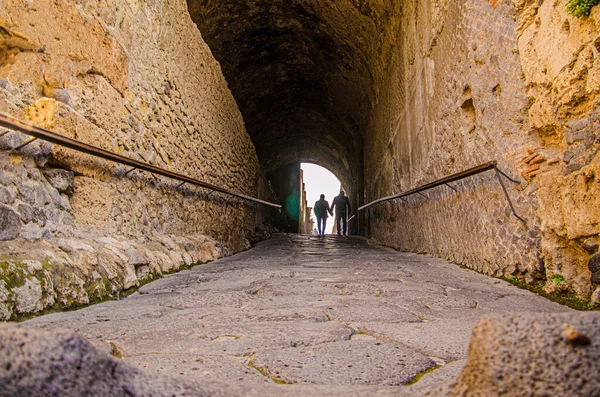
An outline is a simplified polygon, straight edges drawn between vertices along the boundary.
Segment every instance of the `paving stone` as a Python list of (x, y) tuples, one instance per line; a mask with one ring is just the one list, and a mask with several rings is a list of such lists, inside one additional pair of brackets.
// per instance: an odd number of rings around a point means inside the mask
[(433, 371), (423, 374), (414, 387), (417, 390), (449, 382), (459, 375), (466, 362), (466, 358), (443, 363), (443, 365)]
[(272, 378), (287, 383), (307, 383), (337, 385), (361, 384), (368, 385), (388, 385), (397, 386), (407, 384), (420, 373), (436, 365), (433, 360), (404, 345), (392, 342), (372, 340), (351, 340), (343, 342), (320, 344), (316, 346), (289, 348), (263, 351), (259, 350), (254, 353), (251, 359), (251, 363)]
[(400, 323), (413, 323), (422, 321), (418, 316), (408, 310), (386, 302), (376, 302), (364, 300), (352, 299), (343, 302), (343, 305), (335, 305), (332, 309), (327, 312), (329, 317), (337, 321), (342, 321), (350, 323), (363, 322)]
[(3, 370), (0, 372), (1, 396), (23, 397), (28, 396), (127, 396), (135, 395), (176, 396), (190, 395), (201, 396), (223, 395), (219, 390), (225, 389), (224, 385), (201, 385), (143, 372), (97, 350), (87, 341), (79, 335), (67, 331), (53, 332), (20, 328), (13, 325), (0, 324), (0, 364)]
[(68, 328), (81, 333), (99, 349), (107, 353), (117, 346), (124, 361), (157, 375), (182, 376), (193, 381), (226, 380), (253, 393), (261, 391), (267, 395), (276, 395), (282, 390), (261, 387), (275, 386), (275, 380), (299, 382), (284, 389), (286, 395), (343, 395), (351, 381), (359, 394), (388, 393), (387, 385), (407, 383), (430, 368), (435, 371), (423, 375), (423, 386), (392, 386), (393, 393), (417, 395), (428, 387), (435, 387), (460, 371), (460, 365), (446, 366), (465, 359), (471, 329), (481, 316), (496, 311), (510, 315), (511, 311), (571, 312), (566, 308), (509, 284), (428, 256), (395, 252), (370, 245), (365, 239), (328, 236), (319, 239), (306, 236), (276, 235), (270, 240), (259, 244), (251, 250), (186, 270), (145, 285), (136, 293), (120, 301), (111, 301), (75, 311), (51, 314), (27, 321), (23, 326), (49, 329)]

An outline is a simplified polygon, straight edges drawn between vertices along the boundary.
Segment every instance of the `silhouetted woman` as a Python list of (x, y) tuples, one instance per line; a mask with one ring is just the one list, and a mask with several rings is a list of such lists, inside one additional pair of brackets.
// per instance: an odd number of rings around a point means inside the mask
[(328, 213), (332, 215), (332, 212), (328, 202), (325, 199), (325, 194), (320, 194), (320, 200), (316, 202), (313, 208), (317, 221), (317, 229), (319, 235), (324, 235), (328, 216)]

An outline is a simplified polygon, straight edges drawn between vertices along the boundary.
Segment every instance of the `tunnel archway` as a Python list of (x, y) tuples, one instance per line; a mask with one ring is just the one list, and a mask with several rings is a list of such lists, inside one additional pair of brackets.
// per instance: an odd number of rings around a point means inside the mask
[(224, 76), (244, 118), (247, 130), (254, 143), (263, 170), (267, 176), (281, 174), (291, 164), (306, 162), (318, 164), (334, 172), (346, 187), (356, 209), (364, 200), (364, 185), (363, 144), (374, 104), (379, 101), (375, 69), (380, 70), (389, 52), (389, 41), (383, 38), (396, 30), (393, 15), (399, 8), (399, 3), (394, 1), (372, 3), (350, 0), (332, 2), (317, 0), (187, 0), (190, 14), (216, 59), (220, 62)]
[[(338, 196), (340, 191), (346, 192), (347, 188), (343, 185), (337, 176), (328, 169), (317, 164), (311, 163), (301, 163), (302, 176), (304, 185), (304, 189), (306, 197), (306, 204), (308, 208), (308, 218), (312, 222), (311, 234), (316, 228), (317, 234), (319, 230), (318, 220), (315, 211), (316, 204), (321, 198), (322, 194), (330, 207), (335, 197)], [(329, 220), (325, 220), (324, 225), (321, 222), (321, 226), (325, 226), (321, 231), (326, 234), (331, 234), (334, 230), (335, 216), (328, 216)]]

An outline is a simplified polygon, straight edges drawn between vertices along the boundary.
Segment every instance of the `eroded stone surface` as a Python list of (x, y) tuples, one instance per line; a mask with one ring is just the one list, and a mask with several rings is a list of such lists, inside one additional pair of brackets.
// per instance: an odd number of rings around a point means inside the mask
[(221, 395), (219, 389), (224, 389), (224, 385), (207, 384), (201, 385), (190, 382), (182, 382), (172, 378), (145, 373), (95, 349), (91, 344), (79, 335), (66, 331), (56, 331), (52, 332), (20, 328), (13, 325), (0, 324), (0, 349), (1, 353), (0, 364), (3, 370), (0, 374), (1, 396), (29, 396), (33, 395), (56, 396), (129, 396), (133, 395), (178, 396), (186, 395), (205, 396)]
[(18, 236), (21, 231), (22, 227), (21, 220), (17, 213), (10, 208), (0, 204), (0, 240), (8, 240), (13, 239)]
[[(385, 67), (372, 66), (381, 101), (373, 101), (369, 126), (365, 128), (365, 178), (368, 201), (410, 189), (494, 159), (502, 170), (521, 180), (519, 186), (508, 182), (508, 189), (518, 214), (526, 220), (525, 224), (513, 216), (493, 173), (452, 184), (456, 191), (444, 186), (429, 191), (426, 198), (416, 196), (374, 207), (369, 214), (371, 235), (385, 244), (405, 251), (424, 252), (444, 257), (490, 275), (515, 276), (527, 282), (542, 279), (548, 292), (573, 292), (587, 300), (595, 287), (586, 265), (591, 254), (581, 247), (587, 239), (597, 237), (599, 232), (599, 143), (598, 139), (600, 70), (597, 53), (599, 7), (594, 7), (590, 18), (578, 19), (567, 14), (564, 2), (526, 0), (512, 1), (403, 1), (396, 50), (391, 52)], [(557, 284), (552, 277), (559, 273), (565, 280)]]
[(48, 329), (67, 328), (81, 333), (98, 348), (108, 353), (116, 348), (125, 361), (152, 373), (181, 376), (197, 380), (224, 379), (252, 390), (260, 390), (261, 385), (273, 385), (275, 381), (290, 382), (289, 393), (318, 394), (318, 387), (328, 387), (331, 393), (342, 393), (349, 384), (368, 395), (378, 392), (418, 393), (420, 381), (411, 389), (398, 385), (408, 383), (424, 370), (442, 365), (443, 372), (423, 375), (424, 386), (435, 386), (459, 373), (461, 365), (444, 365), (466, 359), (470, 331), (481, 315), (498, 312), (508, 316), (511, 311), (572, 312), (566, 308), (500, 280), (489, 278), (439, 259), (421, 255), (399, 253), (375, 247), (358, 238), (277, 235), (249, 251), (177, 273), (143, 286), (138, 292), (120, 301), (107, 302), (76, 311), (52, 314), (25, 322), (24, 326)]
[(431, 359), (404, 345), (395, 342), (379, 341), (374, 338), (363, 340), (358, 339), (332, 344), (320, 344), (316, 346), (303, 347), (299, 348), (295, 347), (266, 351), (255, 352), (256, 358), (251, 358), (250, 363), (272, 378), (287, 383), (303, 383), (326, 384), (334, 386), (351, 384), (382, 385), (400, 386), (408, 383), (419, 374), (435, 366), (435, 362)]
[[(495, 159), (502, 170), (521, 181), (518, 185), (508, 183), (509, 194), (525, 224), (513, 216), (493, 173), (452, 184), (456, 190), (442, 186), (427, 193), (428, 200), (418, 196), (377, 206), (357, 218), (357, 227), (383, 243), (405, 251), (424, 252), (444, 257), (490, 275), (518, 277), (526, 283), (544, 281), (547, 292), (571, 292), (587, 300), (597, 284), (586, 267), (590, 253), (581, 244), (599, 235), (599, 119), (600, 67), (598, 63), (598, 33), (599, 7), (594, 7), (589, 18), (575, 18), (567, 13), (564, 2), (526, 0), (484, 1), (408, 0), (392, 2), (322, 1), (207, 1), (187, 0), (190, 13), (221, 65), (265, 169), (271, 171), (295, 161), (316, 162), (329, 168), (338, 175), (354, 202), (370, 201), (412, 188)], [(552, 277), (558, 273), (565, 279), (557, 285)]]
[[(86, 2), (41, 0), (34, 5), (13, 1), (0, 7), (0, 111), (87, 143), (231, 190), (273, 201), (272, 191), (263, 175), (252, 143), (245, 130), (243, 120), (216, 62), (190, 18), (184, 0), (166, 0), (157, 2), (99, 1)], [(37, 243), (25, 245), (35, 253), (30, 259), (45, 262), (44, 250), (49, 249), (49, 257), (65, 257), (66, 267), (49, 260), (45, 269), (54, 275), (54, 288), (62, 305), (82, 304), (97, 296), (113, 295), (161, 272), (168, 272), (196, 262), (181, 244), (165, 249), (154, 246), (173, 235), (198, 237), (207, 236), (226, 252), (237, 252), (249, 247), (245, 234), (261, 224), (271, 213), (264, 208), (254, 208), (238, 200), (226, 201), (222, 195), (186, 185), (178, 188), (179, 182), (137, 171), (126, 175), (127, 168), (38, 140), (17, 151), (10, 150), (29, 141), (28, 135), (2, 129), (0, 140), (0, 240), (16, 240), (12, 246), (17, 247), (25, 240)], [(143, 260), (126, 248), (101, 243), (100, 238), (114, 236), (135, 246), (144, 246)], [(21, 250), (3, 246), (0, 250), (10, 263), (29, 258)], [(72, 240), (64, 246), (71, 252), (63, 255), (56, 246), (59, 239)], [(10, 275), (1, 275), (21, 284), (18, 274)], [(77, 249), (76, 245), (93, 245), (92, 251)], [(25, 312), (29, 311), (38, 304), (21, 306)]]
[(597, 374), (600, 369), (600, 350), (598, 342), (600, 335), (600, 315), (596, 313), (584, 313), (577, 315), (562, 313), (542, 313), (530, 314), (518, 313), (508, 317), (500, 314), (489, 315), (481, 319), (474, 328), (469, 347), (468, 358), (461, 375), (442, 391), (434, 391), (429, 395), (465, 395), (482, 396), (497, 395), (526, 396), (549, 394), (571, 396), (595, 396), (599, 394), (600, 382)]
[(207, 236), (200, 235), (183, 237), (162, 235), (145, 241), (133, 241), (122, 237), (116, 238), (99, 238), (92, 236), (85, 238), (63, 238), (41, 243), (35, 242), (12, 241), (0, 242), (0, 251), (4, 254), (0, 259), (0, 278), (4, 284), (0, 298), (0, 319), (5, 320), (21, 315), (32, 315), (46, 309), (65, 309), (109, 298), (118, 298), (122, 292), (170, 272), (176, 271), (184, 267), (207, 262), (229, 254), (229, 250), (224, 250), (217, 241)]

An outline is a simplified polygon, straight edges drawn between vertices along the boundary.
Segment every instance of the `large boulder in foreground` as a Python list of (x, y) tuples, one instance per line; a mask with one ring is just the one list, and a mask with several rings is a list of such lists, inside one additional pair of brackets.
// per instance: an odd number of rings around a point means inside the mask
[(429, 392), (429, 396), (491, 396), (508, 395), (512, 397), (527, 396), (569, 396), (596, 397), (600, 395), (600, 313), (540, 313), (534, 314), (516, 313), (511, 315), (501, 314), (488, 315), (480, 319), (473, 329), (468, 350), (467, 363), (458, 377), (443, 387)]
[(29, 329), (9, 324), (0, 324), (0, 391), (0, 396), (116, 396), (140, 396), (167, 397), (188, 395), (201, 396), (212, 396), (220, 394), (207, 385), (205, 389), (173, 379), (143, 372), (99, 351), (81, 336), (70, 331), (47, 331), (36, 329)]

